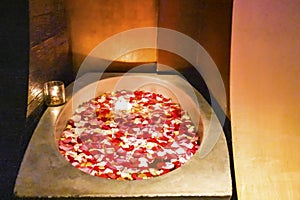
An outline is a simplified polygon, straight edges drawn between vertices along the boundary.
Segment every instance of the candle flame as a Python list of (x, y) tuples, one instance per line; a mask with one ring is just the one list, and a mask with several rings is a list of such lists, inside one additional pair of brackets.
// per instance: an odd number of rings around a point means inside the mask
[(57, 86), (53, 86), (51, 90), (51, 95), (54, 96), (58, 96), (59, 92), (59, 87)]

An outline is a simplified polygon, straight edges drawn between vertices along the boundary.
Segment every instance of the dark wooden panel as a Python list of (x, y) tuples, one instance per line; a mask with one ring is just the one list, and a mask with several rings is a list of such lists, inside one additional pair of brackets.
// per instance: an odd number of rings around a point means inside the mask
[(48, 14), (56, 10), (56, 4), (59, 3), (59, 0), (30, 0), (29, 3), (30, 17), (33, 17)]
[[(67, 57), (69, 56), (69, 52), (68, 35), (66, 31), (58, 33), (54, 36), (49, 38), (43, 42), (38, 44), (31, 48), (30, 53), (30, 73), (34, 72), (38, 70), (46, 71), (54, 67), (58, 67), (60, 66), (56, 66), (63, 61), (57, 59)], [(64, 62), (70, 62), (68, 61), (67, 61), (64, 59)], [(63, 63), (64, 65), (67, 63)]]
[(62, 80), (66, 85), (73, 81), (73, 69), (70, 55), (69, 44), (69, 36), (66, 24), (65, 9), (63, 0), (29, 0), (30, 12), (30, 43), (31, 47), (30, 52), (30, 57), (28, 97), (27, 118), (34, 122), (29, 122), (28, 127), (33, 127), (35, 120), (37, 122), (43, 111), (43, 104), (42, 91), (44, 82), (51, 80)]
[(70, 57), (68, 40), (66, 31), (54, 36), (43, 42), (31, 48), (30, 53), (29, 88), (29, 95), (28, 102), (30, 103), (36, 96), (37, 92), (41, 91), (43, 83), (49, 80), (61, 77), (61, 73), (67, 70), (72, 74), (72, 69), (70, 65)]
[(34, 0), (30, 1), (30, 42), (31, 46), (36, 45), (52, 36), (53, 36), (66, 29), (66, 25), (65, 12), (63, 6), (63, 0), (48, 0), (44, 1)]

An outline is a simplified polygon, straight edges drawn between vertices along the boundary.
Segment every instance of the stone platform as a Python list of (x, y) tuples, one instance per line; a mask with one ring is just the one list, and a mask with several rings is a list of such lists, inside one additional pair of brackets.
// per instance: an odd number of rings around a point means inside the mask
[[(149, 197), (165, 199), (170, 198), (189, 199), (230, 199), (232, 190), (228, 151), (225, 137), (220, 124), (215, 114), (211, 108), (201, 95), (197, 94), (201, 114), (204, 125), (204, 129), (210, 129), (210, 133), (221, 133), (216, 143), (211, 151), (209, 150), (204, 157), (198, 152), (183, 166), (165, 175), (146, 180), (130, 181), (111, 180), (92, 176), (85, 173), (75, 168), (67, 161), (62, 156), (58, 150), (55, 138), (56, 121), (60, 113), (66, 105), (55, 107), (50, 107), (46, 110), (34, 132), (23, 159), (16, 182), (14, 191), (17, 197), (26, 197), (31, 198), (38, 197), (49, 198), (53, 197), (58, 198), (62, 197), (91, 198), (119, 198)], [(89, 73), (77, 80), (77, 85), (84, 86), (92, 82), (98, 78), (99, 74), (93, 73)], [(180, 77), (173, 75), (167, 75), (147, 74), (150, 76), (158, 78), (180, 86)], [(73, 88), (73, 83), (67, 89), (67, 100), (70, 100)]]

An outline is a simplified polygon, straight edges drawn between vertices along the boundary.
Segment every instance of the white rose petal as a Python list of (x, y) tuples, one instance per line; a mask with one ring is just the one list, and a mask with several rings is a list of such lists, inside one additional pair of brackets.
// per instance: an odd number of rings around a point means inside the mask
[(177, 142), (173, 142), (171, 146), (171, 147), (176, 148), (180, 147)]
[(186, 151), (182, 148), (178, 148), (176, 151), (177, 154), (184, 154), (185, 152)]
[(166, 154), (166, 152), (164, 151), (159, 151), (161, 152), (157, 152), (157, 155), (161, 157), (161, 156), (165, 156)]
[(113, 170), (109, 169), (111, 168), (107, 168), (102, 172), (106, 174), (109, 173), (113, 173)]

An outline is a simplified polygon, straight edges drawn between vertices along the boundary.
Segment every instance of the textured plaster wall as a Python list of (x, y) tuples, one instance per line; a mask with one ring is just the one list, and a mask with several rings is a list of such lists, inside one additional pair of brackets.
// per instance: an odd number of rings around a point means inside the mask
[[(196, 41), (206, 50), (213, 60), (218, 68), (218, 69), (223, 80), (227, 98), (219, 95), (216, 91), (212, 91), (214, 95), (219, 102), (229, 102), (229, 84), (230, 60), (231, 25), (232, 11), (232, 0), (211, 0), (207, 1), (203, 0), (191, 0), (187, 1), (181, 0), (159, 0), (159, 15), (158, 26), (160, 27), (172, 29), (187, 35)], [(191, 65), (187, 61), (180, 57), (165, 51), (159, 51), (157, 57), (158, 63), (169, 66), (181, 72), (188, 74), (187, 78), (192, 77), (199, 80), (194, 73), (189, 73)], [(168, 70), (167, 69), (159, 65), (157, 70), (162, 71)], [(229, 103), (228, 103), (226, 112), (229, 117), (230, 113), (229, 108)], [(179, 45), (177, 41), (172, 41), (174, 46)], [(160, 42), (160, 35), (158, 32), (158, 42)], [(199, 83), (191, 83), (195, 85)], [(191, 82), (194, 79), (190, 78)]]
[[(187, 1), (181, 0), (149, 0), (145, 1), (135, 0), (75, 0), (66, 0), (66, 5), (71, 41), (74, 69), (74, 74), (76, 74), (81, 64), (86, 57), (96, 46), (105, 40), (118, 33), (135, 28), (152, 27), (160, 27), (172, 29), (183, 33), (197, 41), (206, 49), (213, 59), (219, 70), (223, 80), (227, 96), (227, 99), (217, 97), (218, 100), (224, 102), (229, 100), (229, 73), (230, 51), (231, 18), (232, 4), (232, 0), (212, 0), (208, 1), (200, 0), (191, 0)], [(169, 52), (159, 51), (152, 49), (142, 49), (127, 54), (117, 59), (117, 61), (126, 62), (128, 66), (132, 63), (157, 62), (171, 67), (182, 72), (190, 66), (183, 58)], [(127, 67), (118, 62), (114, 67), (110, 68), (111, 71), (126, 71)], [(107, 53), (114, 54), (126, 51), (122, 45), (116, 43), (116, 50)], [(202, 87), (203, 83), (195, 83), (193, 84)], [(157, 35), (157, 40), (159, 43), (160, 37), (159, 32)], [(180, 45), (177, 41), (173, 41), (174, 45)], [(162, 67), (158, 67), (158, 71), (164, 71)], [(197, 76), (192, 79), (201, 81)], [(188, 77), (196, 74), (194, 73), (189, 73)], [(229, 105), (225, 112), (229, 113)], [(105, 60), (107, 58), (96, 58)], [(119, 41), (124, 43), (125, 41)]]
[[(74, 72), (76, 74), (79, 67), (86, 56), (99, 44), (105, 40), (118, 33), (135, 28), (152, 27), (157, 25), (157, 0), (149, 0), (145, 1), (135, 0), (77, 0), (66, 0), (66, 4), (69, 28), (70, 30), (72, 54), (73, 54)], [(135, 51), (121, 57), (116, 61), (127, 62), (156, 62), (156, 50), (147, 49), (145, 50), (141, 50)], [(120, 51), (125, 52), (126, 50), (122, 46), (118, 46)], [(107, 52), (114, 55), (119, 52)], [(122, 66), (118, 69), (122, 72)], [(107, 58), (99, 58), (103, 60)], [(116, 43), (117, 46), (120, 45)]]
[(299, 91), (300, 87), (300, 1), (290, 0), (281, 1), (277, 0), (256, 0), (252, 1), (238, 0), (234, 2), (231, 56), (231, 112), (233, 132), (234, 155), (238, 195), (240, 199), (300, 199), (300, 193), (300, 133), (299, 123), (300, 113), (300, 95)]

